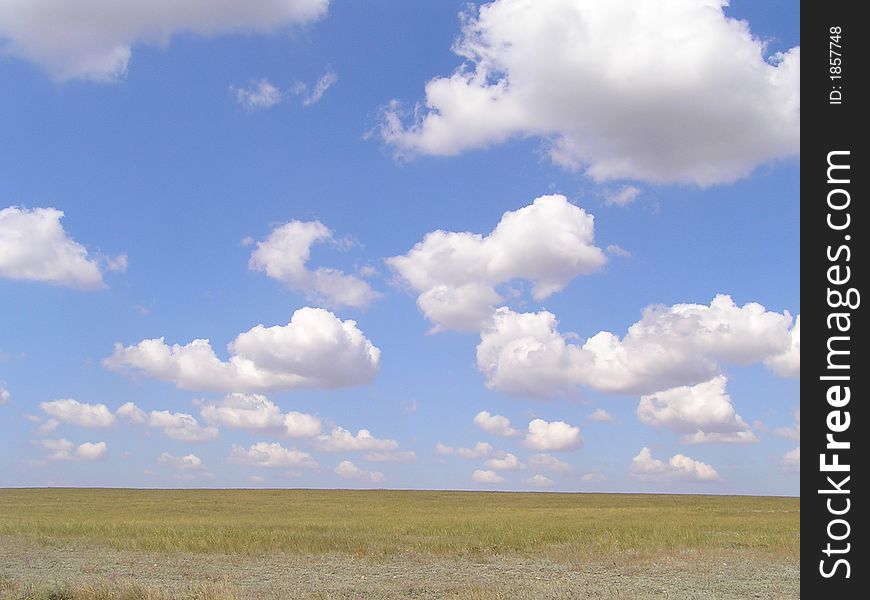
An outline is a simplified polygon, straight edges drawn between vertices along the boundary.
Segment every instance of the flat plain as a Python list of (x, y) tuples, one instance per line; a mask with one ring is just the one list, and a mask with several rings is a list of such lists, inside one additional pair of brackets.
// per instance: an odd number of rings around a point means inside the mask
[(0, 489), (0, 598), (63, 600), (161, 600), (171, 598), (234, 600), (245, 598), (303, 599), (448, 598), (454, 599), (695, 598), (799, 598), (800, 501), (796, 498), (683, 495), (462, 492), (445, 491)]

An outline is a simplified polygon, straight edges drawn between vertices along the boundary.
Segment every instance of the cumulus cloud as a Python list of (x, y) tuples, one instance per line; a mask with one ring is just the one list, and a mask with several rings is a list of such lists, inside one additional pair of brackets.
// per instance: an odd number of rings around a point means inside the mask
[(455, 453), (455, 448), (448, 446), (440, 442), (436, 442), (435, 448), (436, 454), (441, 455), (449, 455)]
[(799, 154), (799, 47), (768, 57), (764, 41), (753, 36), (747, 23), (724, 15), (725, 0), (675, 0), (650, 4), (632, 0), (497, 0), (480, 6), (478, 15), (466, 14), (462, 34), (453, 49), (465, 62), (450, 76), (431, 79), (425, 86), (425, 107), (416, 107), (411, 123), (404, 122), (402, 105), (394, 100), (385, 111), (380, 135), (402, 155), (452, 155), (519, 137), (534, 136), (544, 140), (553, 161), (569, 169), (582, 169), (595, 180), (633, 179), (659, 183), (684, 182), (706, 185), (729, 182), (749, 174), (758, 164)]
[(128, 265), (128, 258), (126, 254), (122, 254), (114, 257), (104, 256), (99, 257), (101, 261), (107, 271), (116, 272), (126, 272)]
[(332, 71), (328, 71), (317, 80), (313, 87), (309, 87), (305, 82), (298, 82), (294, 85), (293, 90), (295, 94), (302, 96), (302, 104), (306, 107), (313, 105), (320, 101), (328, 89), (338, 81), (337, 75)]
[(573, 466), (566, 462), (562, 461), (551, 455), (544, 453), (536, 454), (529, 457), (526, 462), (529, 467), (534, 470), (544, 470), (556, 472), (566, 472), (572, 470)]
[(535, 487), (542, 488), (547, 488), (551, 487), (556, 483), (551, 479), (541, 474), (536, 474), (526, 480), (526, 483)]
[(56, 419), (49, 419), (39, 425), (39, 427), (36, 430), (37, 435), (47, 435), (54, 432), (59, 426), (61, 422)]
[(0, 382), (0, 405), (7, 403), (11, 398), (11, 394), (2, 382)]
[(206, 468), (199, 457), (191, 453), (183, 456), (175, 456), (166, 452), (162, 452), (158, 457), (157, 461), (161, 464), (167, 465), (177, 470), (185, 472), (197, 471), (201, 471)]
[(606, 476), (598, 471), (591, 471), (586, 473), (581, 477), (581, 481), (589, 483), (597, 483), (602, 482), (606, 480)]
[(360, 429), (355, 436), (351, 431), (336, 426), (328, 435), (319, 435), (315, 444), (318, 450), (329, 452), (359, 451), (389, 452), (398, 448), (398, 444), (395, 440), (375, 438), (368, 429)]
[(310, 257), (311, 247), (316, 243), (336, 241), (331, 230), (318, 221), (305, 222), (293, 220), (274, 229), (266, 239), (257, 243), (249, 261), (250, 270), (265, 272), (267, 276), (285, 284), (289, 289), (303, 293), (308, 300), (328, 306), (342, 306), (363, 307), (379, 296), (364, 280), (336, 269), (321, 267), (311, 271), (306, 265)]
[(781, 460), (780, 466), (783, 471), (787, 472), (796, 473), (800, 473), (800, 447), (798, 447), (785, 453)]
[(340, 462), (334, 470), (336, 474), (345, 479), (357, 480), (374, 483), (378, 483), (384, 481), (384, 474), (378, 471), (369, 471), (358, 467), (350, 461), (345, 460)]
[(215, 439), (218, 435), (218, 429), (212, 426), (202, 427), (192, 415), (184, 413), (173, 413), (166, 410), (146, 413), (139, 408), (132, 402), (127, 402), (116, 410), (117, 415), (131, 423), (161, 429), (163, 434), (172, 439), (189, 442), (197, 442)]
[(800, 441), (800, 410), (798, 407), (793, 413), (794, 422), (791, 426), (785, 427), (779, 427), (774, 429), (773, 432), (777, 436), (795, 441)]
[(362, 458), (369, 462), (390, 462), (408, 464), (413, 463), (417, 461), (417, 457), (415, 451), (390, 451), (386, 452), (380, 451), (372, 451), (374, 452), (369, 452)]
[(597, 422), (610, 423), (615, 421), (614, 417), (607, 411), (601, 408), (595, 410), (587, 417), (589, 421)]
[(525, 468), (525, 467), (515, 455), (511, 453), (505, 453), (501, 456), (496, 458), (491, 458), (484, 462), (484, 466), (488, 469), (497, 471), (512, 470), (519, 470)]
[(162, 338), (144, 340), (130, 347), (116, 342), (114, 354), (102, 361), (105, 367), (112, 370), (137, 370), (158, 379), (174, 383), (178, 388), (230, 392), (249, 392), (306, 387), (335, 388), (366, 384), (372, 381), (379, 368), (380, 350), (367, 339), (352, 320), (342, 321), (329, 311), (306, 307), (296, 311), (287, 325), (267, 327), (261, 324), (239, 335), (228, 345), (229, 361), (219, 359), (207, 339), (197, 339), (185, 345), (167, 345)]
[(681, 435), (680, 440), (685, 443), (756, 443), (758, 439), (741, 416), (737, 414), (726, 391), (727, 380), (725, 376), (720, 375), (708, 381), (692, 386), (682, 386), (648, 395), (642, 396), (636, 412), (638, 419), (643, 423), (651, 426), (667, 428)]
[(487, 236), (466, 232), (448, 232), (440, 230), (430, 232), (405, 255), (390, 258), (386, 261), (405, 283), (418, 294), (417, 305), (426, 317), (435, 324), (435, 330), (448, 329), (477, 332), (490, 321), (494, 306), (504, 300), (497, 287), (515, 280), (525, 280), (532, 283), (532, 295), (537, 301), (563, 289), (575, 277), (597, 271), (606, 261), (604, 254), (594, 243), (594, 217), (581, 208), (570, 204), (562, 194), (538, 197), (531, 205), (504, 214), (495, 229)]
[(283, 413), (279, 407), (266, 396), (259, 394), (232, 393), (225, 396), (222, 401), (212, 404), (203, 404), (199, 411), (207, 423), (254, 432), (261, 432), (283, 437), (304, 438), (317, 436), (321, 431), (321, 420), (315, 416), (294, 411)]
[(477, 442), (473, 448), (466, 448), (462, 447), (456, 448), (447, 446), (439, 442), (436, 445), (436, 453), (440, 455), (456, 455), (464, 459), (473, 460), (492, 455), (494, 449), (490, 444), (483, 442)]
[(606, 192), (605, 195), (605, 203), (609, 205), (626, 206), (631, 203), (634, 202), (641, 193), (641, 190), (635, 186), (627, 185), (618, 190)]
[(94, 428), (111, 426), (115, 420), (113, 415), (106, 405), (81, 403), (73, 399), (62, 399), (40, 403), (40, 408), (48, 415), (58, 421), (75, 425)]
[(277, 468), (302, 468), (314, 470), (319, 466), (316, 460), (307, 452), (286, 448), (277, 443), (258, 442), (247, 448), (234, 444), (231, 449), (229, 460), (234, 463), (260, 467)]
[(501, 415), (493, 415), (487, 411), (481, 411), (475, 416), (473, 421), (476, 426), (485, 431), (494, 435), (505, 437), (518, 436), (521, 432), (514, 428), (508, 418)]
[(73, 3), (50, 0), (0, 0), (0, 55), (8, 55), (30, 61), (44, 68), (57, 80), (80, 78), (103, 81), (119, 79), (126, 74), (134, 45), (143, 44), (166, 47), (174, 35), (184, 33), (208, 36), (248, 32), (267, 33), (314, 21), (325, 15), (330, 0), (248, 0), (244, 2), (193, 0), (181, 2), (174, 0), (79, 0)]
[(481, 341), (477, 348), (477, 366), (485, 376), (487, 387), (517, 396), (548, 397), (575, 395), (578, 386), (587, 386), (599, 391), (626, 394), (647, 394), (674, 387), (697, 384), (718, 375), (720, 362), (742, 365), (757, 363), (784, 352), (791, 342), (791, 314), (768, 311), (760, 304), (748, 303), (739, 308), (728, 295), (717, 295), (709, 305), (681, 304), (670, 306), (651, 306), (644, 310), (641, 320), (631, 325), (623, 339), (604, 330), (580, 343), (570, 343), (572, 335), (558, 332), (556, 318), (551, 312), (518, 313), (504, 307), (497, 310), (491, 326), (481, 332)]
[(99, 289), (105, 287), (101, 267), (116, 271), (126, 269), (126, 256), (111, 258), (90, 256), (86, 248), (69, 237), (60, 222), (65, 212), (52, 208), (37, 208), (29, 209), (13, 206), (0, 210), (0, 276), (8, 279), (35, 281), (82, 289)]
[(630, 468), (631, 477), (646, 481), (666, 481), (671, 480), (694, 481), (718, 481), (722, 479), (712, 466), (681, 454), (674, 455), (667, 463), (652, 457), (651, 450), (645, 446), (633, 459)]
[(607, 246), (606, 251), (609, 255), (625, 258), (631, 257), (632, 253), (629, 251), (616, 244), (611, 244)]
[(282, 91), (266, 79), (260, 80), (251, 82), (248, 87), (241, 87), (231, 86), (231, 90), (234, 94), (238, 103), (244, 108), (251, 111), (261, 109), (269, 108), (281, 102), (282, 98)]
[(570, 425), (562, 421), (548, 422), (542, 419), (534, 419), (528, 425), (528, 430), (522, 443), (529, 448), (540, 451), (563, 451), (576, 449), (582, 446), (583, 441), (578, 427)]
[(800, 314), (795, 318), (795, 323), (790, 332), (788, 346), (782, 353), (770, 357), (765, 360), (765, 365), (777, 374), (783, 377), (799, 377), (800, 373)]
[(501, 483), (507, 480), (493, 470), (486, 470), (478, 469), (473, 472), (472, 477), (473, 481), (480, 483)]
[(91, 443), (93, 442), (86, 442), (77, 446), (72, 442), (66, 439), (57, 439), (55, 440), (48, 439), (39, 441), (43, 447), (51, 452), (47, 459), (54, 461), (94, 461), (103, 458), (107, 453), (107, 444), (103, 442)]

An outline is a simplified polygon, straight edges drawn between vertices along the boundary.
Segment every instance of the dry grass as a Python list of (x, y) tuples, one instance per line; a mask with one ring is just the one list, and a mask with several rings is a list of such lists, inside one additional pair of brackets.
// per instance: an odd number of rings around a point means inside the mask
[(129, 551), (260, 554), (278, 552), (303, 555), (336, 553), (377, 558), (409, 553), (468, 558), (507, 555), (539, 556), (555, 560), (584, 560), (603, 557), (651, 558), (689, 551), (715, 554), (737, 549), (771, 558), (796, 558), (799, 553), (799, 498), (643, 495), (380, 491), (255, 490), (177, 490), (29, 489), (25, 490), (0, 490), (0, 535), (22, 535), (46, 545), (80, 542)]
[(220, 585), (197, 583), (169, 593), (130, 582), (103, 581), (89, 583), (68, 583), (49, 585), (19, 584), (9, 583), (4, 587), (0, 587), (0, 598), (6, 593), (22, 600), (190, 600), (237, 600), (242, 597), (237, 589), (228, 584)]
[(244, 490), (114, 490), (46, 489), (42, 490), (0, 490), (0, 599), (163, 600), (170, 598), (213, 600), (274, 599), (432, 599), (523, 600), (589, 598), (791, 598), (799, 595), (799, 499), (695, 496), (366, 491)]

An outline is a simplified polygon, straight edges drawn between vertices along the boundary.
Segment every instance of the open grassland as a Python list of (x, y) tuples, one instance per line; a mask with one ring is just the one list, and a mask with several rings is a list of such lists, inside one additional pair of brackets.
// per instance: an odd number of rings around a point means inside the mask
[(0, 491), (0, 597), (72, 599), (121, 598), (481, 598), (798, 598), (799, 499), (787, 498), (639, 495), (380, 491), (253, 490), (129, 490), (43, 489)]

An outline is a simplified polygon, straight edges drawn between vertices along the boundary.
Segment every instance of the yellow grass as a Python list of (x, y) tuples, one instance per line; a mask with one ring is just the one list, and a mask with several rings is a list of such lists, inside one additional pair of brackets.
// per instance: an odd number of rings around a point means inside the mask
[(744, 556), (787, 560), (799, 557), (799, 498), (600, 494), (509, 493), (400, 491), (22, 489), (0, 491), (0, 534), (19, 537), (47, 546), (82, 544), (124, 550), (237, 554), (284, 553), (294, 555), (342, 554), (379, 559), (408, 553), (463, 558), (498, 556), (534, 556), (559, 561), (648, 559), (701, 553), (712, 556), (740, 551)]

